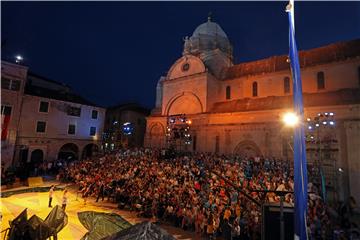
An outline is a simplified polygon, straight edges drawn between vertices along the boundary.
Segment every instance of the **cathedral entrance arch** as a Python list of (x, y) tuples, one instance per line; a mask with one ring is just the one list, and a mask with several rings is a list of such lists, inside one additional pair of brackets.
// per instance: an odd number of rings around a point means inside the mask
[(233, 153), (243, 157), (253, 157), (262, 156), (261, 151), (255, 142), (248, 140), (247, 140), (240, 142), (235, 148)]
[(198, 96), (191, 92), (184, 92), (182, 93), (177, 95), (172, 98), (169, 102), (166, 108), (166, 113), (167, 115), (188, 114), (195, 114), (203, 112), (203, 107), (201, 102)]

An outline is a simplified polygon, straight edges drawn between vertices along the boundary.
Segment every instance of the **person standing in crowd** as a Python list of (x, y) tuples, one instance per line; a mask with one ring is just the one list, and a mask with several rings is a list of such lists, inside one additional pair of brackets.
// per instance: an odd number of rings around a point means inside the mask
[(240, 240), (241, 229), (239, 223), (235, 220), (232, 226), (232, 240)]
[(213, 239), (214, 237), (214, 222), (212, 214), (211, 213), (208, 219), (207, 226), (207, 234), (209, 238), (209, 239)]
[(49, 200), (48, 207), (50, 207), (51, 209), (52, 205), (51, 202), (52, 204), (52, 202), (54, 191), (54, 185), (51, 185), (49, 192)]
[(62, 200), (62, 208), (65, 212), (66, 208), (66, 207), (68, 199), (67, 195), (67, 191), (65, 188)]
[(103, 182), (101, 180), (100, 185), (100, 186), (98, 194), (96, 201), (97, 203), (100, 197), (101, 197), (103, 202), (104, 200), (104, 189), (105, 191), (104, 187), (105, 187)]

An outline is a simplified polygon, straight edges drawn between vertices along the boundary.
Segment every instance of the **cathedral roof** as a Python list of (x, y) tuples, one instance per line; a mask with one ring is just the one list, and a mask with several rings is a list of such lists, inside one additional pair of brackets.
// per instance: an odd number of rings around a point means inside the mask
[[(357, 39), (345, 42), (340, 42), (321, 47), (308, 50), (300, 51), (299, 56), (300, 68), (307, 67), (333, 62), (340, 61), (353, 58), (360, 56), (360, 39)], [(290, 70), (290, 66), (287, 60), (289, 56), (285, 55), (275, 56), (268, 58), (250, 62), (241, 63), (225, 69), (223, 70), (222, 77), (224, 79), (230, 79), (242, 77), (244, 76), (261, 74), (275, 72), (285, 70)]]
[[(245, 98), (231, 101), (223, 102), (216, 102), (210, 112), (215, 113), (241, 112), (267, 110), (281, 109), (290, 108), (293, 106), (293, 95), (287, 96), (272, 96), (260, 98)], [(337, 91), (318, 93), (304, 93), (303, 96), (304, 103), (304, 107), (325, 106), (356, 104), (360, 104), (360, 89), (342, 89)]]

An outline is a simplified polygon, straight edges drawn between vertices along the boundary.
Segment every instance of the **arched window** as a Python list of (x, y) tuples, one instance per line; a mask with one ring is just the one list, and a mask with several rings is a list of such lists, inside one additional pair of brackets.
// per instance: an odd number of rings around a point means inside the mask
[(286, 94), (290, 93), (290, 78), (289, 77), (285, 77), (284, 80), (284, 93)]
[(324, 72), (318, 72), (317, 75), (317, 89), (320, 90), (325, 89), (325, 79)]
[(257, 97), (258, 95), (258, 86), (257, 82), (253, 82), (252, 87), (252, 95), (253, 97)]
[(232, 87), (228, 86), (226, 88), (226, 99), (230, 99), (231, 97), (231, 88)]

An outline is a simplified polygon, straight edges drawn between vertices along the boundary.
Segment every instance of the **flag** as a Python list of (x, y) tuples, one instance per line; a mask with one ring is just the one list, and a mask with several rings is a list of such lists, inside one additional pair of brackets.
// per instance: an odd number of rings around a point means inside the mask
[(7, 139), (8, 135), (8, 129), (10, 121), (10, 115), (3, 115), (2, 113), (1, 118), (1, 141), (5, 141)]
[[(297, 240), (303, 240), (307, 239), (307, 228), (306, 224), (307, 208), (307, 169), (306, 158), (305, 137), (303, 125), (299, 124), (294, 130), (294, 187), (295, 202), (294, 239)], [(300, 70), (299, 60), (295, 38), (294, 9), (294, 0), (290, 0), (286, 10), (288, 14), (289, 24), (289, 53), (290, 63), (293, 80), (293, 89), (294, 111), (300, 120), (304, 120), (304, 115), (302, 91), (302, 84)]]

